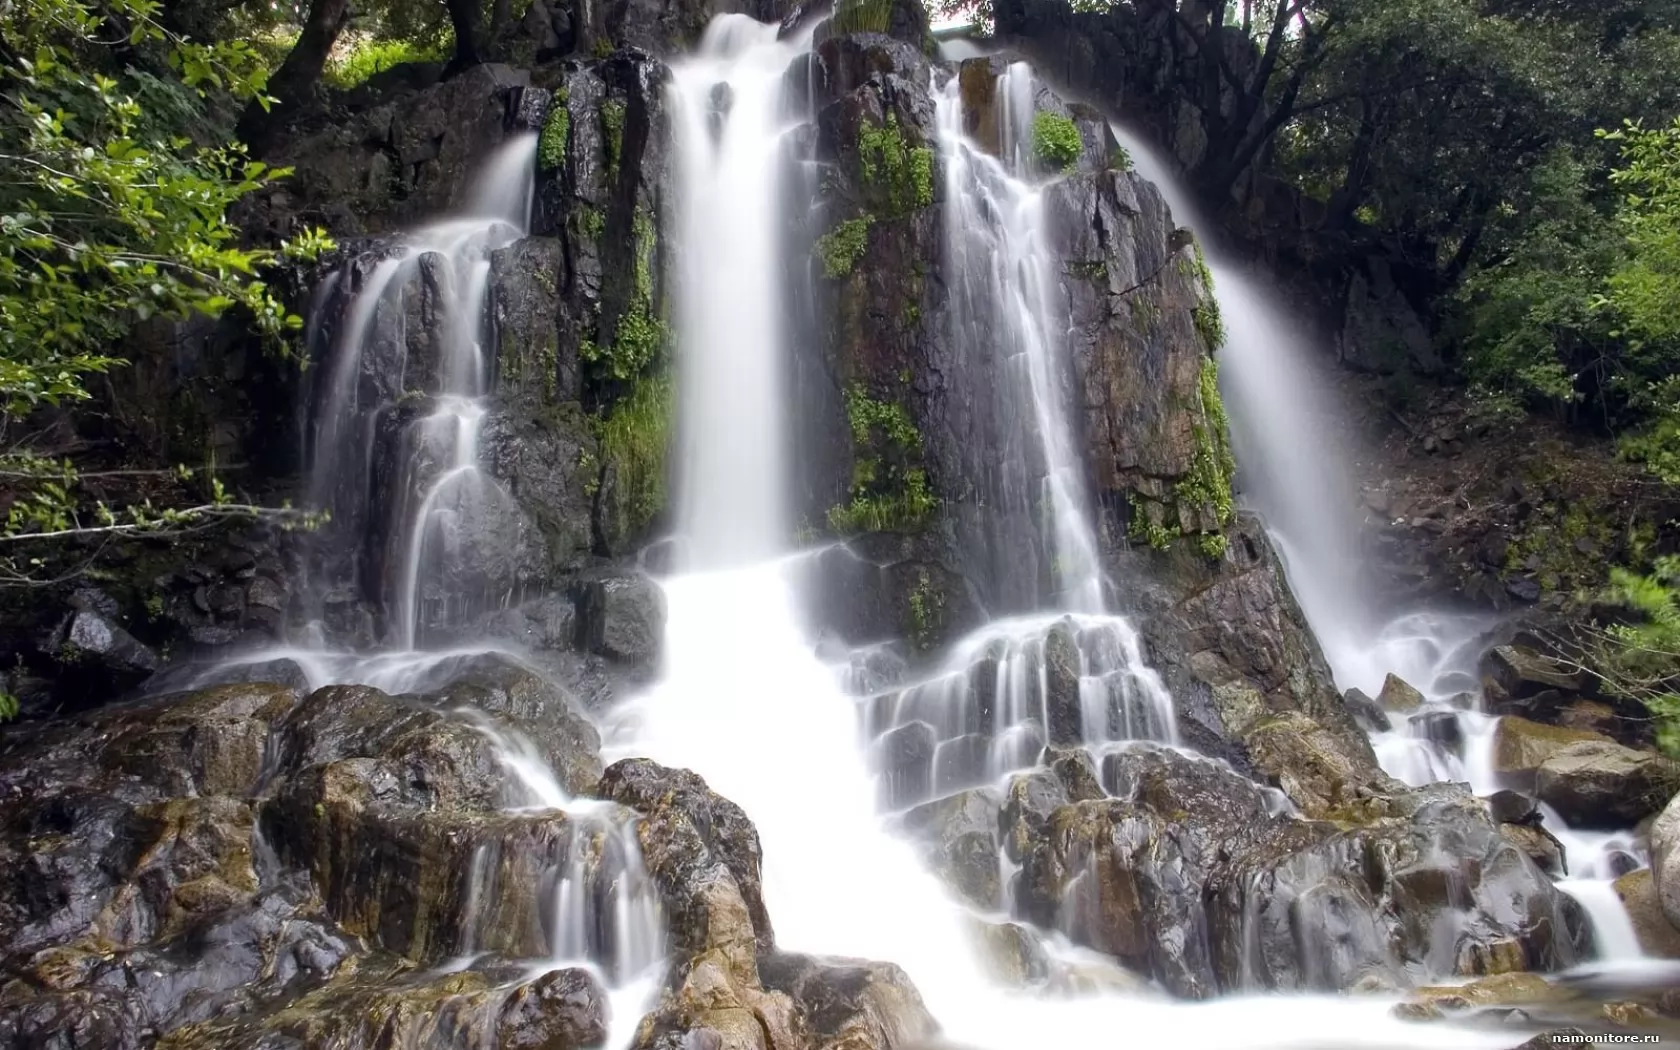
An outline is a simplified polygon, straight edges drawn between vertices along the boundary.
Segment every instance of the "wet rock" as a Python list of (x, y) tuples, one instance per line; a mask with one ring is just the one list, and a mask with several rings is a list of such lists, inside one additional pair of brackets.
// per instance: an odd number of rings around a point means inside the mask
[(1462, 723), (1454, 711), (1430, 711), (1412, 715), (1407, 721), (1412, 736), (1428, 740), (1443, 751), (1463, 758), (1465, 742)]
[(967, 923), (974, 950), (986, 972), (999, 983), (1009, 987), (1024, 988), (1043, 981), (1049, 976), (1051, 962), (1040, 940), (1028, 929), (1016, 923), (993, 923), (975, 917)]
[(498, 1045), (502, 1050), (575, 1050), (602, 1045), (608, 1036), (609, 1005), (605, 991), (591, 974), (581, 969), (566, 969), (551, 972), (517, 988), (503, 1004), (496, 1022)]
[(1409, 712), (1416, 710), (1424, 701), (1423, 694), (1395, 674), (1390, 673), (1386, 676), (1376, 701), (1389, 711)]
[(1045, 770), (1034, 770), (1010, 778), (1000, 816), (1000, 822), (1006, 854), (1012, 862), (1020, 863), (1043, 835), (1055, 810), (1070, 803), (1066, 787), (1059, 778)]
[(638, 574), (595, 579), (575, 586), (573, 597), (577, 610), (577, 643), (579, 647), (625, 664), (650, 668), (656, 663), (663, 638), (666, 608), (663, 591), (651, 579)]
[(1255, 769), (1285, 792), (1307, 816), (1321, 815), (1353, 799), (1360, 788), (1392, 786), (1392, 782), (1363, 751), (1350, 747), (1345, 739), (1329, 731), (1304, 714), (1293, 712), (1265, 719), (1251, 727), (1242, 735)]
[(712, 792), (701, 777), (687, 770), (669, 769), (645, 759), (625, 759), (608, 768), (600, 781), (599, 796), (625, 806), (643, 815), (637, 826), (647, 868), (661, 891), (675, 948), (684, 957), (719, 950), (735, 971), (746, 972), (756, 953), (773, 948), (774, 934), (762, 898), (760, 845), (755, 828), (736, 804)]
[(1615, 880), (1613, 886), (1627, 913), (1642, 950), (1649, 956), (1668, 959), (1680, 959), (1680, 928), (1669, 921), (1662, 908), (1652, 870), (1645, 868), (1625, 874)]
[(1540, 975), (1529, 973), (1510, 973), (1486, 977), (1460, 985), (1417, 988), (1408, 1004), (1401, 1005), (1421, 1008), (1402, 1012), (1402, 1016), (1425, 1018), (1466, 1011), (1471, 1009), (1504, 1006), (1545, 1006), (1567, 1002), (1576, 996), (1569, 990), (1553, 985)]
[(563, 249), (558, 238), (530, 237), (491, 253), (488, 283), (491, 316), (496, 335), (496, 390), (500, 396), (534, 410), (580, 398), (581, 379), (574, 346), (562, 349), (559, 338), (560, 282), (562, 277)]
[(815, 1047), (891, 1050), (912, 1045), (937, 1033), (938, 1027), (907, 975), (895, 964), (777, 952), (761, 960), (760, 969), (764, 988), (790, 996)]
[(1500, 834), (1524, 853), (1543, 871), (1557, 879), (1568, 876), (1567, 852), (1559, 840), (1551, 833), (1537, 824), (1502, 823), (1499, 828)]
[[(1023, 862), (1014, 897), (1022, 918), (1067, 931), (1076, 942), (1110, 954), (1129, 967), (1149, 974), (1178, 996), (1203, 997), (1239, 987), (1342, 989), (1373, 976), (1404, 985), (1410, 965), (1435, 972), (1472, 974), (1564, 965), (1584, 957), (1590, 936), (1585, 916), (1488, 817), (1481, 800), (1445, 786), (1355, 800), (1326, 823), (1276, 816), (1265, 791), (1218, 764), (1166, 750), (1133, 747), (1104, 761), (1112, 799), (1060, 805), (1039, 825), (1020, 820)], [(1463, 931), (1439, 938), (1431, 930)]]
[(1538, 799), (1552, 806), (1570, 826), (1612, 828), (1629, 826), (1657, 812), (1680, 786), (1680, 764), (1650, 752), (1636, 751), (1605, 740), (1583, 740), (1554, 751), (1542, 762), (1534, 777)]
[(1383, 705), (1355, 687), (1347, 691), (1343, 696), (1343, 701), (1351, 715), (1368, 732), (1388, 732), (1391, 728), (1391, 721)]
[(1506, 716), (1499, 721), (1495, 731), (1493, 754), (1493, 768), (1500, 773), (1530, 773), (1536, 770), (1552, 755), (1575, 743), (1586, 741), (1609, 741), (1597, 733), (1546, 725), (1514, 716)]
[(1502, 788), (1486, 798), (1490, 814), (1495, 821), (1501, 823), (1524, 824), (1539, 823), (1539, 818), (1536, 801), (1530, 796), (1521, 792)]
[(1593, 1038), (1579, 1028), (1561, 1028), (1545, 1032), (1530, 1039), (1513, 1048), (1513, 1050), (1597, 1050), (1598, 1044)]
[(916, 721), (897, 727), (882, 735), (873, 747), (874, 767), (878, 774), (881, 807), (895, 811), (928, 798), (933, 789), (933, 765), (938, 746), (937, 735), (933, 727), (924, 722)]
[(1048, 720), (1048, 742), (1055, 747), (1076, 746), (1084, 742), (1083, 713), (1079, 688), (1080, 657), (1071, 622), (1062, 622), (1052, 628), (1045, 639), (1044, 658), (1046, 693), (1045, 701)]
[(995, 909), (1001, 902), (1001, 875), (999, 861), (998, 825), (1002, 806), (999, 793), (991, 789), (972, 789), (912, 808), (903, 815), (899, 826), (921, 844), (925, 862), (956, 892), (982, 909)]
[(1585, 672), (1569, 668), (1557, 661), (1517, 646), (1506, 645), (1493, 648), (1485, 659), (1484, 670), (1510, 698), (1519, 700), (1531, 697), (1545, 690), (1560, 690), (1570, 693), (1580, 693), (1588, 683)]
[(468, 669), (443, 690), (430, 697), (444, 707), (463, 705), (494, 715), (518, 728), (536, 745), (549, 768), (553, 770), (563, 787), (572, 794), (583, 794), (594, 788), (602, 772), (599, 732), (564, 688), (496, 653), (475, 659)]
[(1676, 793), (1652, 825), (1649, 836), (1651, 859), (1651, 868), (1662, 911), (1675, 928), (1680, 929), (1680, 793)]

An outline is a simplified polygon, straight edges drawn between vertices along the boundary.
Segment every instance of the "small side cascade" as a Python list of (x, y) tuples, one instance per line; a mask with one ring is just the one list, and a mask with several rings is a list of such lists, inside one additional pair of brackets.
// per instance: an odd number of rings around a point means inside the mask
[(326, 622), (347, 595), (376, 595), (383, 609), (385, 643), (409, 651), (424, 643), (423, 621), (449, 620), (466, 606), (503, 602), (476, 565), (499, 546), (500, 508), (511, 498), (480, 468), (479, 451), (491, 375), (484, 322), (492, 254), (525, 236), (535, 173), (536, 135), (526, 132), (514, 135), (490, 158), (460, 216), (430, 224), (352, 259), (322, 282), (315, 312), (338, 319), (333, 325), (311, 319), (312, 351), (326, 358), (310, 424), (308, 503), (332, 514), (317, 544), (325, 564), (314, 565), (314, 620), (306, 638), (317, 641), (330, 632), (375, 634), (351, 624)]
[(1158, 674), (1144, 663), (1139, 638), (1124, 619), (1100, 615), (1049, 615), (996, 621), (961, 641), (933, 676), (916, 684), (875, 694), (862, 701), (863, 735), (871, 743), (884, 807), (893, 810), (970, 787), (999, 782), (1010, 773), (1036, 764), (1045, 747), (1099, 749), (1115, 743), (1142, 740), (1177, 743), (1176, 722), (1171, 698)]

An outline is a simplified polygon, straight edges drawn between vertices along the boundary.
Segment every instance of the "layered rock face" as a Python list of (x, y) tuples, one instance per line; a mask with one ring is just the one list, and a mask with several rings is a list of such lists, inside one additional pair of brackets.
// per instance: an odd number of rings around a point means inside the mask
[[(208, 571), (169, 582), (163, 617), (196, 635), (204, 660), (150, 680), (150, 699), (99, 708), (164, 664), (132, 612), (93, 593), (77, 596), (51, 637), (99, 657), (88, 713), (0, 733), (0, 1041), (33, 1047), (587, 1047), (620, 1025), (639, 1049), (887, 1050), (928, 1044), (938, 1025), (893, 961), (819, 958), (778, 949), (761, 882), (762, 845), (748, 815), (693, 773), (631, 757), (603, 769), (595, 715), (659, 667), (664, 598), (640, 566), (659, 564), (673, 434), (667, 297), (672, 166), (662, 64), (642, 49), (689, 42), (704, 20), (684, 5), (605, 4), (583, 17), (533, 4), (528, 69), (488, 64), (438, 84), (357, 98), (338, 124), (292, 128), (275, 157), (304, 173), (252, 207), (258, 235), (324, 221), (346, 246), (317, 276), (311, 350), (324, 378), (359, 307), (371, 311), (350, 387), (371, 419), (366, 466), (331, 478), (340, 514), (316, 535), (245, 543)], [(993, 618), (1047, 607), (1061, 582), (1037, 509), (999, 465), (1006, 453), (1040, 484), (1045, 452), (1010, 445), (1022, 430), (1007, 360), (980, 359), (962, 327), (985, 321), (955, 268), (941, 106), (956, 104), (979, 157), (1003, 152), (1004, 60), (959, 65), (955, 98), (935, 98), (921, 7), (899, 2), (845, 15), (788, 74), (815, 106), (786, 146), (810, 176), (789, 237), (797, 504), (807, 532), (839, 541), (806, 560), (805, 594), (833, 652), (858, 644), (852, 676), (890, 819), (978, 918), (975, 940), (1002, 981), (1059, 992), (1156, 985), (1185, 999), (1252, 990), (1400, 989), (1429, 976), (1562, 969), (1591, 953), (1581, 908), (1554, 887), (1527, 798), (1488, 806), (1454, 785), (1412, 791), (1383, 774), (1303, 621), (1260, 523), (1232, 512), (1210, 290), (1193, 243), (1126, 163), (1099, 117), (1035, 85), (1030, 110), (1072, 136), (1039, 201), (1064, 352), (1056, 374), (1113, 608), (1134, 617), (1055, 617), (1019, 630), (973, 633)], [(536, 176), (528, 230), (484, 259), (485, 390), (477, 463), (497, 491), (494, 513), (458, 536), (467, 557), (416, 600), (418, 644), (512, 643), (531, 663), (457, 652), (405, 686), (310, 688), (312, 670), (288, 657), (205, 673), (207, 658), (311, 620), (327, 642), (365, 648), (393, 636), (397, 518), (440, 463), (403, 461), (408, 435), (438, 409), (448, 271), (425, 256), (376, 304), (360, 298), (399, 249), (396, 233), (467, 200), (481, 159), (533, 135)], [(1658, 810), (1667, 766), (1594, 732), (1513, 745), (1514, 765), (1555, 808), (1624, 824)], [(1652, 830), (1656, 877), (1630, 889), (1675, 920), (1673, 804)], [(609, 1016), (610, 988), (657, 963), (667, 964), (641, 1022)], [(1052, 958), (1036, 928), (1060, 932), (1113, 962), (1084, 971)], [(1372, 719), (1409, 702), (1399, 686), (1359, 710)]]

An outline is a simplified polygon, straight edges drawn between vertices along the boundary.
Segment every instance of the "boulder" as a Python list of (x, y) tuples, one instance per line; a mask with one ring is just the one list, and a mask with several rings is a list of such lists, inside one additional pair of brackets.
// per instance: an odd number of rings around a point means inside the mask
[(1587, 686), (1588, 676), (1585, 671), (1568, 667), (1560, 662), (1526, 649), (1511, 645), (1493, 647), (1484, 660), (1483, 669), (1512, 700), (1524, 700), (1547, 690), (1558, 690), (1569, 693), (1579, 693)]
[(1346, 691), (1343, 696), (1343, 703), (1357, 723), (1368, 732), (1387, 732), (1392, 728), (1391, 721), (1383, 705), (1357, 688), (1353, 688)]
[(924, 862), (958, 894), (983, 910), (994, 910), (1002, 904), (1002, 895), (998, 830), (1003, 800), (995, 789), (971, 789), (914, 807), (902, 815), (900, 827), (921, 845)]
[(1662, 908), (1652, 870), (1646, 867), (1623, 875), (1615, 880), (1613, 886), (1626, 911), (1635, 931), (1640, 947), (1647, 956), (1668, 959), (1680, 959), (1680, 929), (1669, 920)]
[(592, 974), (576, 968), (553, 971), (515, 989), (501, 1006), (496, 1019), (499, 1050), (576, 1050), (603, 1045), (607, 1039), (610, 1007), (606, 993)]
[(664, 634), (666, 606), (663, 592), (653, 580), (640, 574), (627, 574), (592, 579), (574, 586), (573, 597), (577, 611), (577, 647), (624, 664), (650, 669), (656, 664)]
[(1536, 824), (1503, 823), (1498, 826), (1500, 834), (1524, 853), (1543, 871), (1555, 878), (1568, 876), (1567, 852), (1559, 840), (1544, 828)]
[(1677, 793), (1669, 802), (1652, 826), (1649, 835), (1652, 873), (1662, 910), (1672, 925), (1680, 929), (1680, 793)]
[(908, 976), (896, 964), (776, 952), (759, 963), (764, 989), (790, 997), (814, 1048), (881, 1050), (912, 1047), (937, 1033), (938, 1027)]
[(1355, 749), (1341, 736), (1331, 732), (1303, 713), (1291, 712), (1260, 720), (1241, 735), (1255, 769), (1278, 787), (1308, 816), (1320, 816), (1352, 800), (1360, 789), (1393, 784), (1369, 756), (1368, 749)]
[(1501, 789), (1486, 797), (1490, 814), (1496, 822), (1518, 824), (1531, 824), (1538, 823), (1540, 818), (1538, 813), (1536, 801), (1529, 795), (1509, 789)]
[(1608, 742), (1608, 738), (1594, 732), (1548, 725), (1513, 716), (1502, 717), (1494, 730), (1493, 767), (1496, 772), (1506, 774), (1522, 774), (1534, 772), (1553, 754), (1572, 744), (1589, 741)]
[[(1450, 785), (1351, 799), (1330, 823), (1276, 815), (1267, 792), (1219, 763), (1154, 748), (1133, 747), (1105, 759), (1104, 778), (1113, 798), (1060, 804), (1036, 820), (1024, 806), (1013, 830), (1023, 862), (1014, 894), (1017, 913), (1153, 977), (1178, 996), (1198, 997), (1252, 987), (1344, 989), (1373, 978), (1404, 987), (1411, 966), (1442, 974), (1479, 974), (1567, 965), (1586, 956), (1591, 935), (1584, 914), (1491, 819), (1481, 801)], [(1010, 804), (1029, 799), (1030, 775), (1013, 783)], [(1046, 784), (1038, 798), (1054, 801)]]
[(1406, 712), (1414, 711), (1424, 703), (1424, 698), (1421, 692), (1395, 674), (1391, 673), (1386, 676), (1376, 701), (1389, 711)]
[(1636, 751), (1606, 740), (1583, 740), (1554, 751), (1542, 762), (1535, 776), (1537, 798), (1551, 806), (1572, 826), (1607, 828), (1628, 827), (1659, 811), (1680, 786), (1680, 764), (1650, 752)]
[(666, 768), (646, 759), (629, 758), (613, 764), (601, 777), (599, 794), (642, 815), (637, 827), (647, 869), (662, 895), (674, 948), (681, 958), (719, 951), (736, 976), (746, 980), (756, 954), (773, 948), (774, 935), (761, 891), (761, 850), (756, 830), (738, 806), (711, 791), (703, 778), (687, 770)]
[(493, 715), (537, 746), (542, 758), (568, 792), (581, 795), (592, 790), (602, 773), (599, 731), (565, 689), (498, 653), (478, 657), (444, 689), (430, 695), (430, 699), (445, 707), (464, 706)]

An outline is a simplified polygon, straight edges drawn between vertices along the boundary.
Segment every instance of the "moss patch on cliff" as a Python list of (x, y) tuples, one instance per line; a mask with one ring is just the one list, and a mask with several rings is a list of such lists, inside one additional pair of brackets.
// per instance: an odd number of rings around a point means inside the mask
[(1070, 118), (1053, 113), (1040, 111), (1034, 115), (1033, 131), (1034, 152), (1040, 162), (1049, 170), (1063, 172), (1070, 171), (1076, 165), (1083, 148), (1083, 143), (1077, 127)]
[(822, 263), (824, 276), (830, 279), (837, 279), (850, 273), (856, 262), (867, 248), (869, 227), (875, 222), (873, 216), (867, 216), (841, 221), (834, 229), (818, 238), (815, 246), (818, 257)]
[(944, 618), (944, 594), (934, 586), (925, 567), (917, 569), (917, 579), (908, 596), (908, 605), (910, 621), (909, 637), (916, 650), (927, 651), (933, 647)]
[(539, 169), (546, 172), (559, 169), (564, 165), (570, 130), (570, 116), (568, 108), (568, 92), (561, 90), (555, 94), (539, 135), (537, 154)]
[(579, 357), (604, 378), (621, 381), (633, 380), (660, 358), (669, 336), (668, 327), (657, 311), (653, 294), (652, 273), (657, 241), (651, 215), (639, 210), (634, 217), (632, 232), (635, 254), (632, 292), (623, 312), (617, 321), (612, 339), (604, 345), (586, 339), (580, 344)]
[(890, 213), (895, 215), (930, 206), (933, 200), (932, 183), (933, 151), (925, 146), (910, 146), (894, 114), (889, 112), (883, 125), (864, 124), (859, 130), (858, 149), (861, 185), (874, 194)]
[(852, 384), (845, 392), (845, 403), (853, 444), (853, 467), (848, 503), (830, 508), (827, 517), (829, 528), (840, 535), (881, 531), (910, 531), (923, 527), (937, 504), (920, 463), (923, 441), (908, 413), (901, 405), (872, 398), (860, 384)]
[(626, 110), (623, 102), (608, 99), (601, 102), (599, 109), (605, 167), (609, 178), (615, 176), (622, 153), (624, 125)]
[(639, 536), (665, 507), (668, 451), (674, 411), (674, 387), (668, 375), (644, 377), (635, 383), (628, 397), (614, 404), (594, 425), (600, 450), (601, 468), (615, 480), (616, 535)]
[(893, 0), (840, 0), (835, 5), (829, 26), (835, 33), (844, 34), (867, 32), (885, 34), (889, 29)]
[(1211, 558), (1222, 557), (1228, 546), (1223, 530), (1235, 517), (1235, 505), (1232, 487), (1236, 466), (1230, 445), (1228, 419), (1217, 386), (1217, 367), (1213, 359), (1204, 357), (1198, 378), (1197, 401), (1192, 416), (1193, 445), (1189, 467), (1164, 498), (1147, 497), (1137, 492), (1128, 493), (1129, 508), (1128, 537), (1135, 542), (1144, 543), (1157, 550), (1167, 550), (1176, 539), (1190, 539), (1202, 553)]

